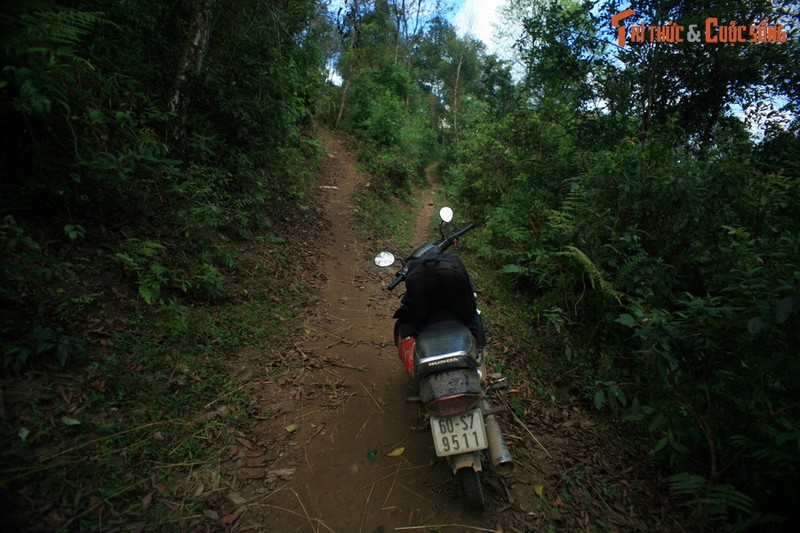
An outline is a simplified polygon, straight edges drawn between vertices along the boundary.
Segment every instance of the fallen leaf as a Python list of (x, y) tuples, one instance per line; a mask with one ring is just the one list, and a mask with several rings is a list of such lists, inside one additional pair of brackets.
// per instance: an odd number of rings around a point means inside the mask
[(291, 433), (297, 430), (297, 424), (290, 424), (286, 426), (285, 429), (287, 432)]
[(283, 480), (287, 481), (291, 480), (295, 472), (296, 468), (284, 468), (286, 469), (281, 469), (270, 471), (267, 475), (273, 477), (278, 477)]
[(392, 450), (385, 455), (388, 457), (397, 457), (403, 454), (405, 450), (405, 448), (403, 447), (399, 447)]
[(97, 496), (92, 496), (89, 500), (89, 510), (98, 517), (103, 513), (105, 506), (103, 500)]
[(152, 501), (152, 497), (153, 497), (152, 493), (149, 493), (143, 497), (141, 501), (142, 508), (143, 510), (147, 510), (150, 506)]
[(248, 501), (240, 495), (241, 494), (234, 492), (232, 492), (227, 495), (228, 500), (234, 505), (239, 506), (244, 504)]
[(63, 416), (61, 419), (62, 423), (67, 426), (74, 426), (79, 425), (82, 423), (80, 421), (69, 417)]
[(533, 489), (537, 496), (542, 497), (543, 497), (544, 490), (544, 486), (540, 484), (533, 484)]
[(211, 519), (212, 520), (216, 520), (220, 519), (218, 513), (212, 510), (208, 509), (207, 509), (203, 511), (203, 515), (207, 518)]
[[(224, 417), (228, 416), (232, 412), (230, 407), (224, 405), (217, 408), (213, 411), (204, 415), (204, 419), (209, 421), (220, 417)], [(194, 379), (194, 376), (191, 378), (195, 381), (199, 381), (202, 379)]]
[(234, 512), (219, 519), (220, 520), (216, 523), (220, 526), (228, 528), (232, 524), (241, 516), (244, 511), (243, 508)]

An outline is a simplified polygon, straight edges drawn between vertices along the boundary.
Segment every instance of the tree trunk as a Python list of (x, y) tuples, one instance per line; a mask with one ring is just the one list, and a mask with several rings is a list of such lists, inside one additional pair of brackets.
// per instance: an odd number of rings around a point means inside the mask
[(208, 51), (213, 19), (213, 8), (216, 0), (206, 0), (197, 4), (189, 35), (189, 39), (185, 46), (176, 75), (172, 93), (168, 105), (169, 112), (176, 113), (180, 124), (185, 123), (189, 100), (189, 86), (188, 81), (190, 76), (199, 74)]
[[(407, 32), (407, 22), (406, 5), (405, 0), (402, 0), (401, 4), (398, 7), (395, 3), (395, 26), (394, 59), (395, 66), (398, 62), (398, 60), (401, 37), (406, 41), (408, 37)], [(406, 31), (402, 30), (406, 27)]]
[(463, 47), (459, 54), (459, 60), (456, 73), (456, 77), (454, 86), (453, 107), (453, 120), (454, 140), (457, 147), (459, 140), (458, 125), (458, 93), (461, 67), (463, 63)]
[(344, 111), (345, 106), (345, 102), (347, 91), (349, 87), (350, 81), (350, 75), (348, 75), (347, 79), (345, 79), (344, 87), (343, 88), (342, 95), (339, 108), (334, 126), (336, 128), (338, 128), (341, 119)]
[[(344, 112), (347, 93), (352, 75), (353, 69), (351, 62), (348, 67), (348, 71), (343, 88), (341, 100), (334, 127), (338, 128), (340, 122)], [(349, 44), (347, 53), (352, 56), (353, 50), (355, 49), (358, 33), (359, 0), (355, 0), (353, 3), (352, 11), (353, 20), (352, 37)]]

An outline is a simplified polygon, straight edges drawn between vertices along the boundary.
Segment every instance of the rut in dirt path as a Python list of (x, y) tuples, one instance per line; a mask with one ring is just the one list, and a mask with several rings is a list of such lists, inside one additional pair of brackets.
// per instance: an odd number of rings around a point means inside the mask
[(436, 211), (436, 207), (433, 202), (434, 192), (438, 185), (438, 178), (435, 171), (439, 165), (435, 163), (426, 167), (425, 171), (427, 183), (431, 186), (422, 190), (420, 198), (421, 209), (416, 218), (415, 226), (410, 245), (414, 247), (426, 242), (429, 238), (430, 225)]

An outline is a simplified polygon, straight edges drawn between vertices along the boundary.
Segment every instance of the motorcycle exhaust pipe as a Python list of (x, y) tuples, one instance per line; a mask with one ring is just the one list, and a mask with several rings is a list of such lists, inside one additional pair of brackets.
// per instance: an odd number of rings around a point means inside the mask
[(488, 443), (489, 453), (496, 472), (503, 477), (511, 475), (515, 468), (515, 464), (502, 434), (498, 423), (494, 415), (488, 415), (485, 420), (485, 424)]

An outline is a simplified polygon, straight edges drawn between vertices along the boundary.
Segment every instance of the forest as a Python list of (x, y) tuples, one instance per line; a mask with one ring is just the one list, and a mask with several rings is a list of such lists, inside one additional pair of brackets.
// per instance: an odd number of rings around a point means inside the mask
[[(669, 487), (707, 530), (776, 531), (797, 517), (800, 485), (800, 10), (793, 0), (632, 0), (508, 0), (501, 11), (508, 55), (501, 58), (470, 34), (461, 35), (449, 19), (448, 4), (435, 0), (345, 0), (336, 6), (320, 0), (43, 0), (9, 1), (0, 6), (0, 280), (0, 337), (4, 382), (24, 382), (35, 374), (88, 367), (93, 380), (126, 373), (135, 386), (130, 364), (102, 352), (108, 333), (118, 346), (138, 341), (106, 324), (88, 330), (86, 324), (116, 304), (127, 310), (126, 324), (157, 324), (165, 338), (193, 344), (198, 362), (222, 347), (206, 340), (223, 326), (209, 309), (225, 301), (228, 281), (238, 271), (237, 245), (250, 240), (280, 243), (282, 230), (298, 222), (324, 153), (315, 133), (320, 126), (346, 133), (356, 142), (378, 200), (408, 202), (425, 181), (425, 169), (435, 163), (451, 202), (480, 228), (469, 249), (523, 304), (522, 320), (547, 360), (530, 359), (526, 371), (629, 429), (632, 436), (669, 474)], [(78, 421), (65, 414), (54, 428), (35, 405), (24, 426), (7, 411), (0, 391), (0, 492), (12, 491), (22, 477), (35, 476), (34, 449), (69, 432)], [(659, 42), (631, 28), (674, 23), (716, 33), (700, 42)], [(765, 42), (731, 42), (720, 29), (735, 26), (764, 30)], [(613, 26), (611, 20), (628, 8), (636, 13)], [(95, 433), (122, 435), (112, 422)], [(274, 314), (276, 302), (257, 302)], [(249, 320), (240, 308), (230, 319)], [(142, 408), (140, 423), (153, 420)]]

